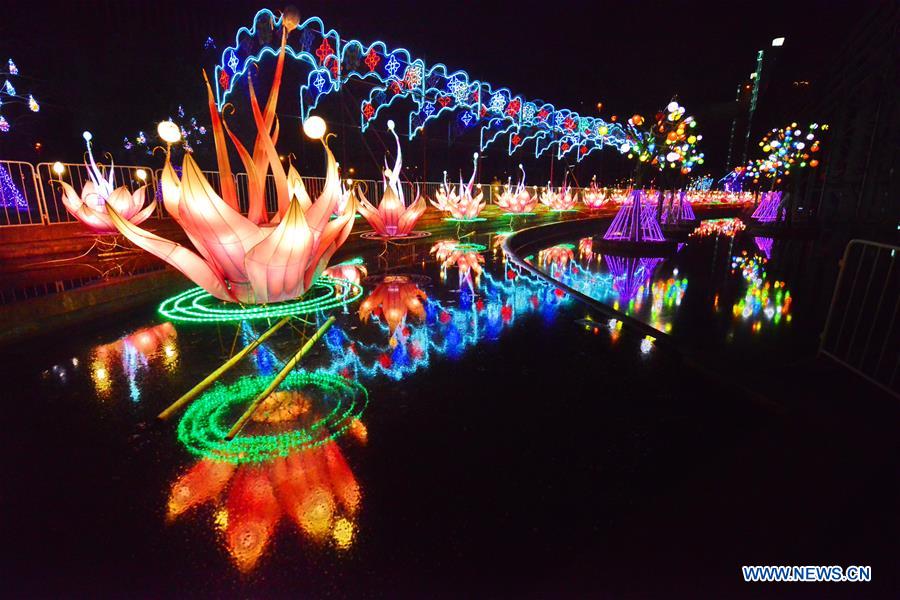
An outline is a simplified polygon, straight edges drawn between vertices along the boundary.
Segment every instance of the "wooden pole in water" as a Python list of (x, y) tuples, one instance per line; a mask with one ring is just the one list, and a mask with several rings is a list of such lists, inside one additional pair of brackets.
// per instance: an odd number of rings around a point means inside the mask
[(292, 318), (288, 316), (279, 321), (255, 340), (241, 350), (194, 387), (158, 415), (157, 419), (166, 420), (203, 391), (223, 374), (250, 352), (255, 349), (277, 331)]
[(282, 369), (264, 390), (257, 395), (243, 414), (229, 431), (225, 438), (226, 441), (230, 441), (239, 433), (258, 407), (281, 383), (299, 362), (302, 358), (323, 335), (335, 321), (335, 317), (331, 316), (285, 365)]

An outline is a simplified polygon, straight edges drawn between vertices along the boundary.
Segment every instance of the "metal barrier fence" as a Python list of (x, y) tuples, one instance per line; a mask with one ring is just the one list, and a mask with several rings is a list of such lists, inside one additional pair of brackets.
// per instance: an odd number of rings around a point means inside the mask
[[(79, 195), (84, 185), (91, 180), (86, 165), (79, 163), (61, 163), (65, 170), (59, 175), (53, 171), (53, 164), (45, 162), (37, 164), (37, 180), (40, 186), (40, 192), (43, 203), (45, 223), (52, 224), (78, 221), (66, 209), (62, 200), (62, 188), (56, 181), (62, 180), (71, 185)], [(118, 187), (124, 185), (132, 192), (144, 185), (148, 185), (147, 199), (154, 197), (156, 192), (156, 182), (152, 168), (139, 165), (114, 165), (113, 169), (114, 185)], [(97, 165), (107, 169), (102, 165)]]
[(0, 226), (30, 225), (43, 223), (44, 210), (39, 185), (34, 168), (30, 163), (18, 161), (0, 161)]
[(819, 353), (827, 356), (895, 396), (900, 398), (900, 383), (896, 377), (900, 364), (900, 325), (898, 317), (900, 310), (900, 272), (896, 264), (900, 247), (863, 240), (851, 240), (845, 250), (827, 319), (821, 337)]
[[(13, 161), (0, 161), (0, 226), (52, 224), (75, 222), (75, 218), (66, 210), (62, 200), (62, 189), (57, 182), (61, 179), (71, 185), (80, 194), (84, 184), (90, 180), (87, 167), (80, 163), (61, 163), (64, 171), (58, 175), (53, 171), (53, 163), (39, 163), (36, 167), (27, 162)], [(163, 219), (168, 216), (163, 207), (160, 182), (162, 169), (153, 169), (140, 165), (114, 165), (114, 182), (116, 186), (126, 185), (132, 192), (142, 185), (148, 184), (148, 199), (155, 198), (158, 204), (156, 216)], [(414, 202), (417, 193), (433, 201), (442, 182), (401, 182), (407, 203)], [(235, 173), (234, 177), (240, 210), (246, 214), (249, 208), (247, 173)], [(365, 184), (364, 193), (370, 202), (378, 204), (384, 192), (384, 181), (358, 180)], [(266, 207), (270, 213), (277, 210), (277, 192), (273, 176), (269, 173), (266, 184)], [(325, 178), (303, 176), (307, 191), (313, 199), (318, 197), (324, 186)], [(487, 204), (494, 204), (503, 188), (501, 185), (477, 184)], [(214, 190), (221, 195), (221, 177), (218, 171), (202, 171)], [(529, 193), (538, 194), (545, 188), (528, 186)], [(570, 188), (575, 193), (582, 193), (588, 188)], [(450, 183), (451, 187), (458, 187), (460, 183)]]

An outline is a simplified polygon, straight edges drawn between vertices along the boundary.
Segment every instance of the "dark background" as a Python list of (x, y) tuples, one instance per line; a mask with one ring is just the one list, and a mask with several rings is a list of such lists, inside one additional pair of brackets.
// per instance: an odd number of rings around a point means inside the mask
[[(404, 46), (428, 63), (441, 62), (531, 98), (539, 98), (592, 116), (599, 101), (603, 117), (654, 113), (675, 95), (700, 122), (707, 162), (704, 170), (717, 177), (724, 175), (736, 88), (754, 70), (756, 53), (779, 35), (787, 38), (755, 118), (751, 145), (766, 129), (815, 117), (805, 114), (850, 28), (879, 1), (789, 2), (562, 2), (530, 5), (501, 2), (459, 2), (425, 3), (402, 0), (384, 3), (358, 2), (295, 3), (304, 18), (316, 14), (345, 38), (368, 42), (381, 39), (390, 47)], [(91, 0), (82, 2), (13, 2), (0, 20), (0, 58), (13, 57), (22, 75), (15, 80), (19, 93), (32, 91), (43, 107), (38, 115), (14, 105), (2, 108), (13, 129), (0, 137), (0, 156), (31, 161), (78, 160), (83, 150), (81, 131), (91, 129), (98, 149), (112, 152), (119, 162), (156, 163), (148, 155), (125, 152), (121, 140), (142, 130), (154, 135), (155, 123), (175, 113), (179, 104), (208, 124), (200, 67), (209, 68), (240, 26), (249, 25), (258, 8), (282, 9), (280, 5), (255, 1), (125, 1)], [(321, 110), (339, 135), (338, 159), (358, 166), (359, 175), (372, 175), (384, 151), (386, 118), (378, 118), (381, 130), (359, 135), (357, 116), (360, 91), (351, 87), (342, 99), (326, 99)], [(478, 134), (448, 143), (448, 118), (429, 123), (425, 138), (410, 144), (404, 160), (411, 178), (437, 179), (443, 168), (468, 170)], [(510, 159), (499, 144), (489, 149), (480, 178), (484, 182), (513, 170), (521, 159), (534, 183), (550, 174), (550, 153), (536, 161), (525, 151)], [(629, 173), (626, 161), (612, 152), (597, 151), (580, 164), (576, 173), (582, 184), (598, 171), (606, 181)], [(278, 112), (285, 124), (299, 112), (295, 86), (284, 85)], [(283, 151), (301, 153), (299, 137), (289, 126), (280, 141)], [(319, 158), (300, 169), (307, 174), (320, 174)], [(217, 50), (203, 50), (208, 35), (216, 42)], [(791, 83), (803, 80), (812, 84), (800, 90)], [(202, 148), (198, 160), (213, 167)], [(556, 163), (556, 182), (564, 167)]]

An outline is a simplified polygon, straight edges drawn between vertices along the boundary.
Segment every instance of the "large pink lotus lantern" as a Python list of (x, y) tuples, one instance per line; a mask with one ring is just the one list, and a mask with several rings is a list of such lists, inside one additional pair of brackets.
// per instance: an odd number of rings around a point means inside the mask
[(552, 211), (566, 211), (575, 209), (577, 201), (577, 192), (573, 194), (564, 179), (562, 186), (559, 190), (554, 190), (548, 181), (546, 192), (545, 190), (541, 195), (540, 201)]
[[(69, 183), (58, 180), (64, 191), (62, 201), (67, 211), (74, 217), (97, 233), (116, 233), (117, 229), (106, 210), (107, 205), (113, 207), (124, 220), (137, 225), (148, 219), (156, 209), (156, 202), (152, 199), (150, 204), (144, 207), (147, 185), (143, 185), (132, 193), (124, 185), (116, 188), (114, 184), (114, 169), (111, 161), (107, 176), (97, 165), (92, 154), (91, 142), (92, 134), (86, 130), (83, 135), (87, 145), (87, 153), (89, 161), (86, 165), (90, 180), (84, 185), (80, 196)], [(58, 175), (62, 173), (62, 165), (58, 163), (53, 166)]]
[(604, 194), (597, 184), (596, 177), (595, 175), (591, 181), (589, 189), (583, 194), (583, 203), (591, 209), (599, 209), (603, 204), (607, 202), (607, 199)]
[(473, 173), (468, 183), (464, 184), (460, 176), (459, 192), (457, 196), (457, 188), (448, 186), (445, 170), (443, 184), (435, 195), (436, 201), (431, 201), (432, 205), (440, 211), (448, 213), (452, 219), (463, 220), (475, 220), (484, 208), (486, 203), (483, 199), (483, 192), (479, 189), (476, 195), (474, 191), (474, 182), (477, 170), (478, 152), (473, 154)]
[(366, 199), (361, 190), (357, 189), (359, 197), (359, 212), (368, 222), (378, 236), (385, 238), (393, 238), (409, 236), (418, 220), (426, 210), (427, 206), (424, 197), (417, 194), (416, 200), (409, 206), (405, 205), (404, 195), (400, 181), (400, 174), (402, 167), (402, 156), (399, 138), (396, 133), (393, 121), (388, 121), (388, 128), (394, 136), (397, 146), (397, 156), (393, 170), (389, 169), (386, 163), (383, 174), (384, 194), (377, 209)]
[[(283, 68), (288, 27), (285, 27), (270, 93), (264, 109), (260, 109), (252, 82), (248, 77), (249, 96), (257, 132), (252, 155), (231, 131), (218, 111), (208, 80), (207, 91), (222, 188), (222, 197), (216, 193), (190, 154), (185, 154), (180, 181), (173, 169), (168, 151), (161, 179), (165, 209), (184, 230), (197, 252), (144, 230), (128, 221), (111, 205), (106, 205), (115, 227), (133, 243), (172, 265), (217, 299), (245, 304), (259, 304), (292, 300), (304, 294), (318, 278), (335, 252), (350, 235), (357, 203), (353, 195), (339, 218), (329, 220), (335, 206), (340, 200), (341, 188), (336, 161), (327, 144), (325, 121), (318, 117), (310, 117), (302, 126), (308, 137), (322, 140), (327, 160), (327, 172), (323, 190), (317, 201), (312, 202), (299, 175), (292, 165), (286, 174), (275, 147), (279, 129), (275, 111)], [(225, 141), (227, 131), (247, 174), (249, 206), (248, 216), (241, 214)], [(277, 196), (277, 210), (270, 216), (265, 205), (266, 181), (271, 171)], [(160, 136), (169, 144), (179, 141), (180, 133), (172, 122), (162, 122), (159, 128)]]
[(512, 214), (525, 214), (533, 212), (538, 200), (538, 196), (532, 196), (527, 190), (525, 186), (525, 174), (523, 166), (519, 164), (522, 176), (515, 189), (511, 190), (511, 177), (497, 200), (497, 204), (504, 212)]

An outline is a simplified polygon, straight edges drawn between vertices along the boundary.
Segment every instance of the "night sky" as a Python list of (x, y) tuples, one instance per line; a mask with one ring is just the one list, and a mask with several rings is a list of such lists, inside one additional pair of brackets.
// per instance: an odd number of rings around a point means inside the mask
[[(295, 3), (304, 18), (316, 14), (344, 37), (368, 42), (381, 39), (391, 47), (405, 47), (428, 62), (441, 62), (531, 98), (538, 98), (594, 116), (597, 102), (603, 102), (602, 117), (654, 113), (674, 96), (698, 119), (703, 132), (708, 172), (720, 176), (724, 167), (736, 88), (755, 67), (755, 53), (779, 35), (788, 38), (775, 69), (771, 101), (764, 97), (756, 123), (759, 131), (814, 115), (803, 114), (849, 29), (879, 1), (629, 2), (556, 2), (541, 4), (497, 2), (337, 2)], [(202, 47), (207, 36), (212, 36), (220, 52), (240, 25), (249, 25), (258, 8), (281, 9), (279, 5), (242, 1), (134, 1), (14, 2), (7, 6), (0, 23), (0, 58), (13, 57), (23, 75), (15, 80), (19, 91), (33, 91), (43, 108), (36, 116), (13, 105), (2, 108), (14, 129), (0, 138), (0, 156), (32, 161), (79, 160), (83, 129), (93, 131), (97, 148), (111, 151), (119, 162), (153, 161), (124, 151), (121, 139), (142, 129), (152, 134), (155, 123), (173, 113), (179, 103), (207, 123), (200, 67), (212, 65), (213, 54)], [(477, 139), (463, 138), (448, 147), (446, 119), (429, 124), (427, 152), (420, 141), (409, 146), (406, 164), (418, 166), (427, 161), (429, 180), (443, 169), (463, 167), (477, 148)], [(358, 133), (358, 119), (336, 100), (325, 115), (342, 137), (339, 153), (365, 171), (373, 171), (385, 139), (383, 132)], [(542, 177), (551, 163), (547, 154), (536, 162), (526, 154), (509, 159), (499, 146), (491, 149), (483, 180), (510, 170), (522, 159), (528, 170)], [(582, 180), (597, 170), (617, 174), (623, 171), (622, 158), (598, 150), (576, 171)], [(283, 89), (278, 112), (285, 123), (299, 111), (295, 92)], [(813, 82), (805, 96), (783, 100), (775, 86), (784, 88), (797, 79)], [(287, 151), (299, 151), (299, 136), (291, 132), (282, 136)], [(304, 172), (320, 174), (318, 161)]]

